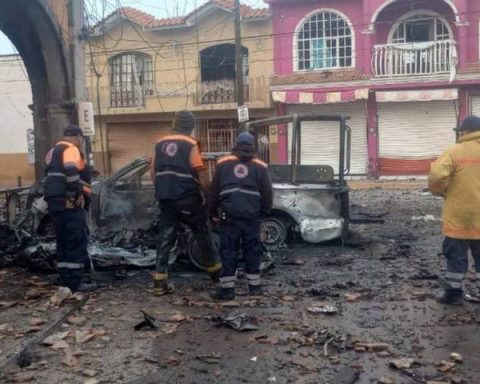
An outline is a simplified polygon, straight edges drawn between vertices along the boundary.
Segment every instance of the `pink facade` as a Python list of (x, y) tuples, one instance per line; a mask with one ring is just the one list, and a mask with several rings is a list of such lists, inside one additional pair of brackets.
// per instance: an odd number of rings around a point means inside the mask
[[(311, 92), (307, 99), (320, 105), (327, 97), (326, 92), (341, 92), (340, 101), (344, 101), (361, 88), (369, 92), (368, 97), (363, 96), (367, 118), (366, 129), (368, 148), (369, 176), (377, 176), (380, 168), (378, 148), (377, 125), (378, 104), (375, 96), (375, 92), (389, 90), (420, 90), (442, 88), (458, 88), (458, 100), (459, 120), (469, 114), (469, 101), (480, 81), (479, 35), (480, 1), (456, 0), (321, 0), (313, 1), (291, 0), (263, 0), (271, 6), (274, 32), (274, 68), (275, 74), (272, 84), (272, 93), (279, 92), (286, 95), (279, 103), (278, 112), (286, 113), (285, 105), (299, 102), (299, 94)], [(434, 72), (419, 76), (399, 76), (395, 73), (391, 76), (375, 73), (373, 54), (380, 46), (392, 43), (392, 30), (407, 14), (416, 12), (435, 15), (448, 23), (449, 39), (455, 41), (456, 48), (454, 78), (449, 78), (449, 71), (440, 75)], [(351, 67), (320, 69), (296, 70), (295, 64), (298, 32), (309, 16), (320, 10), (332, 11), (346, 18), (352, 31), (354, 59)], [(433, 68), (433, 64), (425, 63), (425, 55), (434, 56), (427, 51), (422, 58), (422, 66), (429, 65)], [(279, 157), (286, 160), (286, 151), (284, 147)], [(446, 49), (450, 55), (454, 48), (450, 46)], [(383, 60), (382, 53), (378, 53), (379, 61)], [(384, 51), (391, 55), (390, 51), (386, 47)], [(286, 141), (280, 137), (280, 143)], [(378, 70), (385, 70), (385, 65)]]

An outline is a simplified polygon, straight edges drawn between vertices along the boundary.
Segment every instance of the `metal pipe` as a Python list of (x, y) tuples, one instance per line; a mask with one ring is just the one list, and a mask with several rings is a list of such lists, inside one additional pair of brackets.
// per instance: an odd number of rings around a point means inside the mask
[(302, 121), (300, 118), (298, 123), (297, 138), (297, 157), (296, 164), (297, 166), (301, 165), (301, 146), (302, 142), (301, 141), (302, 125)]
[(345, 145), (346, 123), (346, 119), (343, 117), (341, 117), (340, 124), (340, 146), (339, 167), (339, 182), (342, 187), (344, 183), (345, 161)]
[(294, 116), (293, 114), (292, 125), (292, 141), (291, 164), (291, 180), (292, 184), (296, 184), (297, 164), (297, 160), (298, 134), (299, 130), (300, 122), (299, 116), (295, 114)]

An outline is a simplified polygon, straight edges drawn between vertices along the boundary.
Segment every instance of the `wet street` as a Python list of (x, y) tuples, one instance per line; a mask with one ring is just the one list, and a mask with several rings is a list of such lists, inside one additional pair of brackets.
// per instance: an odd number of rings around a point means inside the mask
[[(5, 367), (2, 383), (251, 383), (329, 383), (333, 384), (368, 383), (399, 384), (422, 383), (480, 383), (480, 377), (480, 304), (468, 302), (462, 306), (450, 307), (436, 303), (434, 296), (442, 292), (436, 278), (443, 275), (444, 261), (441, 255), (441, 200), (419, 190), (386, 190), (352, 191), (353, 211), (367, 213), (387, 213), (385, 224), (351, 226), (361, 240), (355, 247), (342, 247), (339, 243), (316, 246), (296, 243), (276, 253), (276, 266), (264, 276), (265, 296), (251, 299), (246, 294), (246, 281), (240, 277), (236, 300), (222, 305), (212, 301), (208, 294), (214, 287), (205, 275), (182, 267), (173, 272), (176, 293), (158, 298), (149, 293), (150, 283), (148, 270), (129, 270), (125, 279), (117, 279), (91, 296), (83, 307), (54, 331), (47, 341), (31, 348), (27, 357), (28, 366), (20, 369), (15, 363)], [(58, 288), (49, 284), (53, 277), (14, 268), (0, 270), (0, 363), (51, 325), (78, 301), (72, 298), (57, 306), (50, 300)], [(241, 332), (225, 326), (217, 326), (211, 318), (234, 311), (247, 314), (258, 319), (258, 330)], [(139, 310), (145, 310), (157, 320), (158, 328), (135, 331), (133, 327), (144, 319)], [(470, 274), (465, 285), (474, 293), (474, 275)]]

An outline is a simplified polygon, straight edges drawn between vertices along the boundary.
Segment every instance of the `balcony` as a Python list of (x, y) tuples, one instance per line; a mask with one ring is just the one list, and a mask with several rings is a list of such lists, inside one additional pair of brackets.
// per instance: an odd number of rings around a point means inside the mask
[(437, 41), (417, 43), (409, 43), (378, 45), (374, 46), (374, 51), (372, 59), (372, 72), (374, 77), (383, 78), (392, 78), (412, 76), (429, 76), (434, 75), (449, 74), (451, 70), (456, 68), (457, 62), (457, 55), (456, 42), (452, 40)]
[[(102, 85), (98, 88), (99, 96), (96, 87), (88, 88), (87, 93), (88, 100), (94, 101), (96, 112), (100, 106), (102, 114), (122, 114), (152, 112), (173, 112), (183, 108), (195, 110), (213, 110), (236, 109), (236, 96), (233, 83), (225, 81), (215, 84), (204, 85), (193, 80), (189, 82), (163, 82), (155, 84), (151, 89), (140, 88), (134, 92), (130, 87), (126, 89)], [(271, 108), (271, 99), (269, 91), (269, 76), (250, 77), (244, 91), (245, 100), (251, 108)]]
[(110, 108), (126, 108), (145, 107), (145, 96), (153, 95), (153, 90), (140, 86), (136, 87), (130, 87), (126, 88), (120, 87), (110, 87)]
[[(199, 82), (197, 86), (197, 104), (215, 104), (234, 103), (237, 101), (235, 80), (231, 79), (224, 79), (225, 80)], [(249, 84), (244, 84), (244, 100), (249, 102)]]

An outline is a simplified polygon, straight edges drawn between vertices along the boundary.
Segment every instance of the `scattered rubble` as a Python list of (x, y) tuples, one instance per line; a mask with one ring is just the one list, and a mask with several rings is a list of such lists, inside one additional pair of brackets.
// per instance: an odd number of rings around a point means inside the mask
[[(239, 383), (243, 381), (277, 383), (300, 382), (396, 384), (407, 383), (454, 384), (478, 382), (477, 336), (472, 330), (480, 320), (476, 305), (470, 303), (455, 309), (437, 305), (433, 297), (438, 287), (436, 278), (443, 275), (444, 259), (437, 255), (441, 245), (441, 229), (438, 222), (418, 220), (412, 223), (411, 201), (418, 199), (417, 193), (389, 194), (380, 201), (391, 213), (385, 227), (359, 229), (369, 241), (354, 249), (334, 244), (318, 247), (293, 244), (279, 254), (277, 267), (263, 277), (265, 296), (258, 298), (248, 298), (245, 279), (239, 279), (236, 301), (225, 305), (211, 301), (206, 291), (213, 288), (207, 277), (182, 264), (172, 267), (172, 278), (177, 290), (174, 295), (157, 298), (144, 293), (152, 283), (148, 272), (141, 269), (129, 270), (119, 269), (128, 279), (112, 281), (112, 288), (101, 289), (80, 312), (68, 315), (62, 323), (34, 347), (29, 347), (22, 356), (24, 363), (8, 367), (6, 379), (0, 368), (0, 382), (140, 383), (157, 376), (158, 381)], [(38, 278), (21, 269), (7, 269), (0, 272), (0, 365), (24, 346), (37, 339), (79, 300), (73, 296), (52, 304), (50, 298), (59, 292), (49, 283), (55, 277), (38, 273)], [(243, 334), (226, 322), (233, 309), (239, 314), (254, 318), (254, 332)], [(140, 321), (139, 308), (144, 308), (154, 316), (155, 332), (148, 326), (138, 333), (131, 328)], [(123, 248), (136, 241), (130, 232), (120, 238), (109, 240), (104, 246)], [(421, 210), (438, 218), (440, 203), (433, 201)], [(474, 282), (467, 278), (466, 285), (469, 291), (475, 287)], [(220, 317), (219, 329), (210, 321)], [(134, 254), (137, 247), (126, 249)]]
[(227, 326), (235, 330), (240, 331), (250, 331), (259, 329), (258, 322), (256, 318), (245, 313), (235, 311), (227, 314), (212, 317), (212, 321), (218, 326)]
[(392, 360), (389, 362), (389, 366), (400, 370), (404, 369), (408, 369), (411, 368), (414, 364), (418, 364), (414, 358), (401, 358), (399, 359)]

